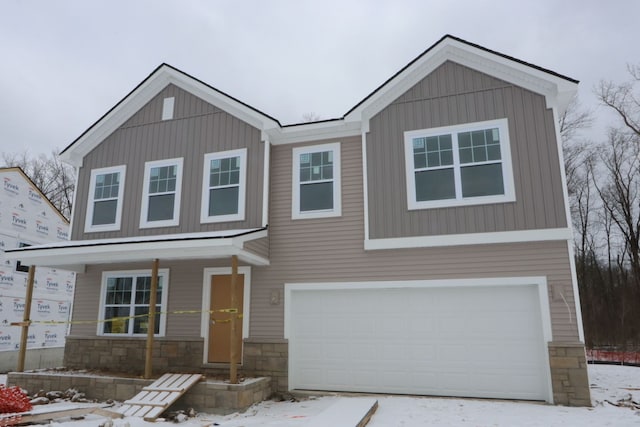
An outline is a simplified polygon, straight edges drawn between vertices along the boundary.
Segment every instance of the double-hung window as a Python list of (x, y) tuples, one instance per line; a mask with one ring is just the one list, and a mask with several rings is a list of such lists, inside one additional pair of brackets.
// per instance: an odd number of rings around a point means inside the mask
[[(151, 270), (142, 270), (140, 271), (129, 271), (107, 272), (103, 273), (100, 312), (100, 320), (98, 330), (98, 335), (146, 335), (148, 330), (151, 289)], [(155, 334), (162, 336), (165, 330), (169, 270), (164, 268), (158, 271), (158, 280), (156, 297), (155, 320)]]
[(341, 187), (340, 178), (341, 174), (340, 163), (340, 142), (320, 145), (293, 148), (292, 205), (292, 219), (332, 217), (341, 215)]
[(183, 158), (146, 162), (145, 167), (140, 223), (140, 228), (171, 226), (175, 226), (179, 224), (179, 217), (182, 181)]
[(201, 217), (201, 222), (206, 223), (210, 222), (239, 221), (244, 220), (245, 216), (246, 168), (247, 149), (239, 149), (222, 152), (205, 154), (203, 177), (203, 187)]
[(439, 128), (405, 132), (405, 154), (408, 209), (416, 209), (508, 202), (515, 200), (512, 173), (507, 119), (496, 120)]
[(85, 222), (85, 232), (112, 231), (120, 229), (126, 166), (123, 165), (114, 167), (95, 169), (91, 171), (87, 210)]

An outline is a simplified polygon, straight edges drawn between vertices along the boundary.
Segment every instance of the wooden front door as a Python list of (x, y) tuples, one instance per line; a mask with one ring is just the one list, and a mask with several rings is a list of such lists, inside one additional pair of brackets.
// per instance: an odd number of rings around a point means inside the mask
[(231, 307), (231, 275), (215, 275), (211, 276), (210, 304), (209, 327), (208, 362), (213, 363), (230, 363), (230, 336), (231, 326), (230, 322), (231, 314), (223, 312), (217, 312), (214, 310), (221, 310), (233, 308), (237, 308), (240, 316), (237, 321), (236, 326), (237, 332), (236, 347), (239, 356), (236, 362), (241, 364), (242, 346), (242, 319), (244, 280), (244, 274), (238, 274), (237, 279), (237, 293), (236, 295), (237, 307)]

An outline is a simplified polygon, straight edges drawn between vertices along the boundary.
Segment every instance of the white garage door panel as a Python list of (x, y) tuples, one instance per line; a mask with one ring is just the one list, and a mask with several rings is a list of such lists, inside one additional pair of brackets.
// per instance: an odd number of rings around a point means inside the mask
[(290, 388), (305, 389), (505, 398), (545, 400), (547, 396), (547, 368), (537, 287), (533, 286), (485, 286), (479, 287), (307, 290), (291, 291), (289, 328), (290, 360)]

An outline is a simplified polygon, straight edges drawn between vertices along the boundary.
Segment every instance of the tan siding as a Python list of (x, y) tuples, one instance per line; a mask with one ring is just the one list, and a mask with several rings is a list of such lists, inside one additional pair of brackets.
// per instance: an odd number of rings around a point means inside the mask
[[(251, 336), (255, 338), (283, 338), (283, 304), (271, 304), (270, 299), (275, 294), (283, 297), (284, 283), (441, 279), (532, 276), (546, 276), (550, 286), (560, 289), (571, 309), (572, 322), (569, 322), (569, 312), (559, 293), (550, 299), (554, 340), (565, 341), (577, 341), (577, 334), (567, 247), (567, 242), (509, 244), (378, 251), (365, 252), (363, 248), (364, 233), (362, 188), (361, 145), (359, 138), (344, 138), (341, 146), (343, 197), (343, 215), (338, 218), (299, 220), (291, 220), (291, 146), (273, 146), (271, 180), (274, 190), (271, 194), (270, 241), (270, 266), (253, 269)], [(492, 220), (493, 210), (488, 210), (483, 221)], [(385, 169), (385, 162), (376, 159), (381, 168)], [(463, 215), (458, 218), (464, 222), (468, 217)]]
[[(204, 268), (215, 267), (230, 267), (230, 260), (226, 259), (206, 261), (168, 261), (160, 260), (160, 269), (169, 268), (169, 290), (167, 311), (202, 310), (202, 292)], [(147, 264), (140, 263), (109, 265), (93, 265), (88, 267), (86, 274), (78, 274), (73, 311), (73, 321), (96, 321), (98, 317), (100, 301), (102, 271), (151, 270), (151, 261)], [(200, 314), (170, 314), (167, 320), (166, 337), (200, 337), (201, 321)], [(72, 325), (71, 336), (96, 336), (96, 323), (78, 323)]]
[(265, 258), (269, 258), (269, 236), (262, 238), (250, 241), (244, 244), (244, 249), (245, 249), (255, 254)]
[[(79, 173), (78, 195), (72, 234), (72, 239), (92, 239), (142, 235), (152, 235), (220, 230), (235, 228), (243, 229), (262, 226), (262, 192), (264, 145), (261, 141), (260, 131), (233, 116), (222, 111), (175, 87), (170, 86), (172, 95), (176, 96), (175, 119), (163, 121), (148, 119), (160, 110), (166, 89), (138, 112), (123, 126), (107, 138), (86, 157)], [(212, 224), (200, 224), (203, 163), (205, 153), (229, 150), (238, 148), (248, 148), (247, 187), (245, 221), (240, 221)], [(184, 161), (180, 224), (174, 227), (139, 229), (144, 166), (146, 161), (165, 159), (183, 157)], [(118, 165), (127, 164), (121, 230), (112, 232), (84, 233), (89, 181), (92, 169)]]
[[(544, 97), (448, 61), (371, 119), (367, 140), (370, 237), (376, 238), (505, 231), (566, 227), (561, 175), (552, 112), (546, 108)], [(506, 117), (509, 121), (509, 127), (516, 202), (465, 207), (413, 210), (407, 210), (407, 202), (404, 151), (404, 131), (496, 119)]]

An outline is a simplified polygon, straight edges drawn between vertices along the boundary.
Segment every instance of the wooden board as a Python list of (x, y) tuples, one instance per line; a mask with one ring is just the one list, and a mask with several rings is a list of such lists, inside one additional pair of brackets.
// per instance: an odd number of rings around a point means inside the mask
[(204, 377), (200, 374), (176, 374), (166, 373), (149, 386), (143, 388), (142, 391), (131, 399), (124, 402), (123, 406), (117, 410), (125, 416), (130, 416), (141, 417), (148, 421), (153, 421), (159, 416), (172, 404), (185, 393), (194, 385)]
[[(77, 417), (92, 414), (114, 418), (120, 418), (124, 417), (121, 413), (115, 412), (102, 407), (79, 407), (81, 408), (63, 409), (54, 409), (49, 411), (27, 412), (12, 415), (17, 415), (21, 418), (17, 424), (23, 424), (36, 423), (70, 417)], [(5, 418), (0, 415), (0, 426)], [(10, 426), (14, 424), (6, 424)]]

